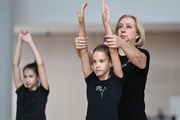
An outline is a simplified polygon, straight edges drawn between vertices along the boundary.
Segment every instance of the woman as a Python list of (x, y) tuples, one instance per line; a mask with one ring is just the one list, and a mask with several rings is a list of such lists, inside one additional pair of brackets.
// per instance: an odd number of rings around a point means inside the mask
[(146, 83), (149, 67), (150, 57), (149, 52), (145, 49), (139, 48), (143, 46), (145, 39), (144, 30), (142, 25), (138, 19), (134, 16), (130, 15), (123, 15), (118, 21), (114, 33), (117, 35), (108, 35), (109, 39), (107, 39), (108, 44), (110, 44), (115, 47), (120, 49), (119, 50), (119, 54), (124, 74), (124, 79), (125, 79), (123, 87), (123, 92), (119, 108), (119, 119), (122, 120), (146, 120), (144, 94)]
[[(122, 66), (124, 77), (123, 91), (119, 107), (119, 119), (122, 120), (146, 120), (144, 94), (146, 82), (149, 68), (150, 58), (149, 52), (145, 49), (139, 48), (142, 47), (145, 41), (145, 34), (144, 29), (140, 21), (135, 16), (129, 15), (126, 14), (119, 18), (115, 28), (114, 35), (107, 35), (105, 36), (108, 46), (115, 48), (118, 48), (119, 55)], [(106, 10), (107, 14), (107, 18), (111, 17), (110, 16), (110, 11), (108, 5), (104, 2), (106, 1), (102, 0), (102, 13), (103, 15)], [(87, 40), (76, 40), (75, 42), (75, 46), (82, 46), (86, 47), (87, 45)], [(110, 22), (108, 18), (106, 22)], [(104, 25), (104, 21), (103, 19), (103, 23)]]
[[(106, 41), (111, 47), (118, 48), (120, 59), (122, 66), (124, 77), (123, 92), (119, 107), (119, 119), (122, 120), (146, 120), (145, 106), (144, 95), (145, 88), (149, 67), (150, 57), (149, 52), (145, 49), (139, 48), (142, 47), (145, 41), (145, 34), (144, 29), (140, 21), (134, 16), (126, 14), (119, 18), (119, 19), (116, 25), (114, 33), (116, 35), (106, 35)], [(109, 10), (109, 6), (105, 8), (109, 11)], [(103, 4), (107, 5), (103, 0)], [(109, 16), (110, 16), (110, 12), (109, 12)]]

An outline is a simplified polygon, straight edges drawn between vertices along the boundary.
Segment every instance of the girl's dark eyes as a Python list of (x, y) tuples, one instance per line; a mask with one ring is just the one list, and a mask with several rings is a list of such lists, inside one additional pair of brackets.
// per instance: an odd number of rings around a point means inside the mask
[(34, 76), (32, 75), (28, 76), (31, 78)]
[(104, 60), (100, 60), (101, 63), (105, 61)]
[[(32, 78), (33, 76), (34, 75), (29, 75), (29, 78)], [(23, 78), (27, 78), (27, 76), (23, 76)]]
[[(104, 60), (100, 60), (101, 63), (105, 61)], [(96, 63), (98, 61), (93, 61), (93, 63)]]

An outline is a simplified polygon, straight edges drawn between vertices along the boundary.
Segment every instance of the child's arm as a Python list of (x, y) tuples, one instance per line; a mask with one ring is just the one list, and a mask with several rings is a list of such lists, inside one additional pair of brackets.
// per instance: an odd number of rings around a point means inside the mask
[[(79, 25), (79, 37), (83, 37), (86, 38), (86, 34), (85, 30), (86, 32), (85, 28), (84, 15), (84, 11), (87, 5), (88, 5), (87, 2), (84, 2), (82, 7), (81, 10), (82, 11), (76, 10), (76, 11), (78, 19)], [(75, 42), (75, 47), (78, 55), (80, 58), (80, 52), (79, 54), (80, 50), (78, 49), (85, 48), (87, 47), (87, 39), (81, 40), (83, 39), (77, 39)]]
[(81, 11), (76, 10), (78, 11), (76, 11), (79, 23), (79, 37), (82, 37), (86, 38), (86, 32), (85, 28), (84, 15), (84, 11), (86, 7), (88, 4), (87, 2), (84, 2), (82, 7)]
[(109, 7), (105, 2), (105, 0), (102, 0), (102, 21), (107, 35), (112, 35), (113, 34), (111, 29), (110, 22), (109, 24), (110, 20), (110, 11)]
[[(113, 66), (113, 68), (114, 72), (117, 76), (122, 78), (123, 77), (123, 73), (121, 63), (119, 57), (117, 48), (115, 48), (109, 47), (109, 49), (110, 53)], [(113, 34), (109, 23), (110, 19), (110, 11), (109, 6), (104, 2), (106, 1), (102, 0), (102, 19), (105, 30), (107, 35), (111, 35)], [(108, 43), (108, 39), (112, 39), (107, 37), (106, 39), (107, 45)]]
[(16, 89), (18, 89), (23, 83), (21, 78), (21, 74), (19, 65), (20, 63), (21, 53), (23, 41), (21, 37), (22, 37), (22, 32), (21, 34), (22, 30), (19, 34), (16, 48), (14, 57), (13, 62), (13, 73), (14, 81)]
[(48, 82), (45, 69), (44, 63), (43, 59), (42, 59), (40, 54), (37, 49), (34, 43), (30, 33), (27, 31), (25, 32), (27, 33), (22, 36), (22, 39), (28, 43), (34, 55), (35, 59), (37, 63), (39, 75), (39, 79), (41, 83), (42, 86), (47, 90), (49, 89)]
[[(79, 46), (75, 45), (76, 50), (79, 57), (80, 57), (81, 61), (82, 68), (84, 75), (85, 79), (92, 71), (90, 65), (89, 55), (87, 46)], [(77, 13), (79, 24), (79, 37), (76, 37), (75, 41), (79, 41), (80, 39), (83, 43), (83, 41), (87, 41), (85, 28), (84, 15), (84, 10), (88, 4), (86, 3), (88, 2), (84, 2), (83, 6), (82, 7), (81, 11), (76, 11)]]

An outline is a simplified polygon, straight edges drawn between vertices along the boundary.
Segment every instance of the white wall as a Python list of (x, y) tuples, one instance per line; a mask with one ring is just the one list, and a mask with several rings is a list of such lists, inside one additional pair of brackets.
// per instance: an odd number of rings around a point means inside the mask
[[(15, 8), (14, 12), (15, 16), (15, 23), (18, 24), (56, 24), (73, 23), (77, 24), (77, 21), (76, 10), (81, 8), (82, 5), (85, 0), (17, 0), (13, 1), (15, 2), (14, 6)], [(111, 23), (116, 23), (119, 17), (124, 14), (127, 13), (132, 14), (136, 16), (144, 23), (175, 23), (180, 22), (180, 12), (179, 14), (180, 9), (179, 4), (180, 6), (180, 0), (137, 0), (123, 0), (125, 1), (119, 0), (106, 0), (106, 1), (110, 7), (111, 11)], [(101, 23), (101, 0), (89, 0), (88, 2), (89, 4), (85, 11), (85, 18), (87, 23)]]

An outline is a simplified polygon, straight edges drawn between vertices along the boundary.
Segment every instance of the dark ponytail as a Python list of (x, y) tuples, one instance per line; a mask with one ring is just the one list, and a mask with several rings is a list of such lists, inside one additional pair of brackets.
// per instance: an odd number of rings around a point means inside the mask
[(39, 75), (38, 69), (37, 65), (36, 60), (32, 63), (30, 63), (26, 65), (23, 69), (23, 73), (25, 70), (26, 69), (32, 69), (38, 77)]

